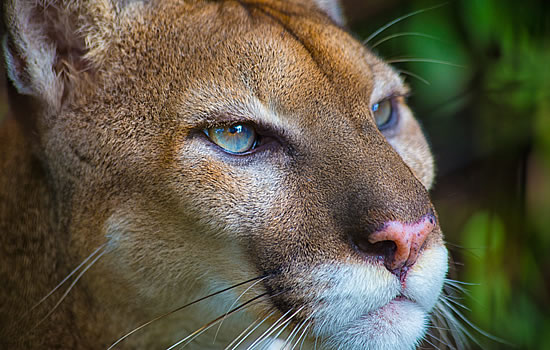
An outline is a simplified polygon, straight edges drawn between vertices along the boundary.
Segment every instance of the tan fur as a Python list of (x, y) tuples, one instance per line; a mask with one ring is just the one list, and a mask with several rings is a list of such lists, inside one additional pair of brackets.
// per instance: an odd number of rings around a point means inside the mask
[[(352, 264), (376, 268), (386, 281), (396, 279), (379, 263), (356, 252), (348, 237), (376, 229), (390, 219), (412, 224), (434, 209), (426, 192), (433, 180), (433, 162), (427, 143), (403, 98), (398, 98), (400, 124), (384, 134), (376, 129), (370, 106), (383, 98), (407, 93), (397, 74), (340, 27), (338, 5), (327, 1), (314, 2), (265, 0), (249, 1), (64, 1), (8, 0), (6, 6), (8, 72), (13, 82), (12, 103), (14, 117), (0, 127), (0, 299), (0, 343), (2, 348), (105, 348), (138, 324), (210, 292), (264, 274), (274, 274), (249, 290), (243, 300), (266, 291), (278, 295), (250, 308), (243, 317), (225, 321), (218, 342), (225, 345), (263, 311), (278, 307), (272, 321), (291, 308), (305, 307), (295, 320), (303, 320), (315, 305), (308, 304), (311, 290), (330, 288), (330, 284), (310, 276), (322, 266)], [(224, 312), (247, 286), (242, 286), (227, 295), (181, 312), (136, 334), (120, 344), (119, 348), (164, 348)], [(201, 129), (238, 120), (271, 127), (279, 140), (274, 146), (247, 156), (228, 156), (206, 138)], [(62, 291), (29, 313), (25, 313), (96, 249), (104, 246), (105, 252), (76, 285), (56, 311), (36, 328), (32, 328), (52, 308)], [(443, 246), (439, 227), (429, 237), (423, 249)], [(199, 338), (197, 348), (222, 348)], [(422, 260), (424, 271), (430, 261)]]

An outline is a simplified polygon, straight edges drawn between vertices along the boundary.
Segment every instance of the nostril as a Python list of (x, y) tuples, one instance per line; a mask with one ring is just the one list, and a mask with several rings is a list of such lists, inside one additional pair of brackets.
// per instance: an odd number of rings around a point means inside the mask
[(383, 258), (386, 268), (393, 272), (408, 268), (414, 264), (425, 241), (436, 225), (435, 217), (432, 214), (424, 216), (419, 222), (413, 224), (403, 223), (399, 221), (391, 221), (386, 223), (383, 228), (364, 237), (355, 238), (354, 242), (358, 249), (364, 254)]
[(395, 242), (387, 241), (389, 240), (372, 243), (368, 241), (368, 236), (355, 235), (352, 240), (354, 244), (361, 254), (370, 257), (376, 258), (384, 262), (389, 257), (393, 257), (397, 248)]

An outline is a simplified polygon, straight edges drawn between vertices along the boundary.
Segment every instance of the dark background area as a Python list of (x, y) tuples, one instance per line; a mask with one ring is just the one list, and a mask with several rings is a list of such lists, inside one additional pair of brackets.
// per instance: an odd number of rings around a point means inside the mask
[[(383, 1), (345, 0), (344, 7), (351, 29), (359, 38), (364, 39), (388, 22), (413, 12), (438, 5), (442, 6), (422, 12), (398, 22), (369, 41), (368, 45), (400, 71), (413, 90), (409, 101), (430, 140), (438, 167), (436, 183), (432, 193), (453, 259), (449, 277), (466, 283), (454, 306), (468, 321), (461, 322), (478, 344), (472, 342), (474, 348), (493, 349), (550, 349), (550, 1), (461, 0), (444, 3), (420, 0), (387, 0)], [(0, 70), (0, 120), (7, 112), (5, 72), (3, 66)], [(504, 343), (492, 340), (491, 335), (503, 339)], [(401, 62), (411, 60), (423, 62)]]

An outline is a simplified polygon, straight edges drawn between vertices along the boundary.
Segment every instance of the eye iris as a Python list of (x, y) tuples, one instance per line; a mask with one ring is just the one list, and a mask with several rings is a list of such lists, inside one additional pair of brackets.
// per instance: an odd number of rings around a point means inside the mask
[(225, 150), (231, 153), (243, 153), (249, 151), (255, 144), (257, 136), (253, 128), (244, 124), (235, 124), (227, 127), (217, 127), (206, 129), (206, 133), (212, 141)]
[(381, 102), (377, 103), (372, 106), (372, 109), (377, 127), (382, 128), (390, 123), (393, 113), (391, 100), (386, 100)]

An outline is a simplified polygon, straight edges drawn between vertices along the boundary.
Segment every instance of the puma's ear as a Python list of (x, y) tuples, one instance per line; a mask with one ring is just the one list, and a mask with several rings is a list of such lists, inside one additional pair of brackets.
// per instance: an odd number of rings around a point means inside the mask
[(341, 26), (345, 25), (345, 20), (341, 6), (339, 0), (313, 0), (314, 3), (320, 8), (336, 23)]
[[(52, 109), (57, 110), (61, 106), (63, 99), (71, 95), (72, 91), (77, 89), (82, 80), (88, 79), (101, 62), (101, 53), (105, 49), (105, 37), (113, 25), (112, 20), (114, 12), (110, 1), (96, 0), (83, 1), (77, 0), (6, 0), (4, 12), (7, 33), (2, 41), (8, 76), (19, 93), (35, 97)], [(89, 38), (94, 37), (93, 44)]]

